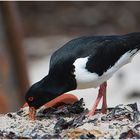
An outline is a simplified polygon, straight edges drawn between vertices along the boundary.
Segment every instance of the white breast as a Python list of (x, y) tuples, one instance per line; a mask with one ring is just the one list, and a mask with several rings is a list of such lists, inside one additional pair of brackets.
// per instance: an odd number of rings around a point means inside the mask
[(76, 61), (72, 64), (75, 66), (75, 70), (74, 74), (76, 78), (77, 83), (77, 87), (78, 89), (89, 88), (95, 88), (99, 86), (104, 82), (108, 80), (110, 78), (111, 78), (114, 73), (120, 68), (124, 65), (132, 61), (130, 60), (133, 58), (132, 54), (133, 54), (137, 51), (135, 48), (135, 50), (127, 52), (123, 55), (121, 57), (114, 65), (114, 66), (109, 68), (106, 72), (102, 73), (104, 74), (100, 76), (99, 77), (97, 73), (93, 73), (89, 72), (86, 68), (86, 63), (87, 65), (88, 59), (90, 57), (80, 58), (76, 59)]

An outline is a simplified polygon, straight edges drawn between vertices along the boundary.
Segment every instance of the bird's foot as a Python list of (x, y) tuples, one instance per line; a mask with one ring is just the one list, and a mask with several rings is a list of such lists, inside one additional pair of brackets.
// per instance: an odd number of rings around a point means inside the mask
[(107, 109), (109, 108), (102, 108), (100, 112), (103, 114), (107, 114), (109, 110)]
[(90, 118), (94, 115), (96, 110), (90, 110), (87, 114), (86, 116), (89, 118)]
[[(96, 110), (92, 110), (88, 112), (86, 116), (89, 118), (90, 118), (95, 114)], [(109, 112), (108, 108), (102, 108), (100, 112), (103, 114), (107, 114)]]

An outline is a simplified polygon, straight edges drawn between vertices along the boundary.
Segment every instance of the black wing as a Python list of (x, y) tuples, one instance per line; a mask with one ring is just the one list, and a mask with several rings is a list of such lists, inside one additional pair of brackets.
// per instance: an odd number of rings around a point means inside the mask
[[(137, 51), (135, 53), (140, 50), (140, 33), (131, 33), (133, 34), (128, 34), (123, 36), (111, 37), (110, 37), (102, 42), (101, 46), (96, 49), (96, 53), (95, 53), (89, 57), (89, 60), (86, 66), (86, 69), (88, 69), (88, 71), (97, 73), (100, 76), (115, 64), (119, 59), (122, 55), (129, 51), (130, 52), (135, 49), (137, 49)], [(133, 53), (132, 55), (134, 55)]]
[(106, 37), (98, 36), (92, 36), (88, 37), (82, 37), (74, 39), (65, 44), (65, 45), (53, 53), (50, 60), (50, 68), (51, 68), (58, 64), (59, 62), (59, 64), (64, 62), (65, 61), (69, 61), (70, 59), (74, 61), (78, 58), (83, 57), (89, 56), (91, 54), (95, 52), (93, 51), (95, 51), (97, 47), (99, 47), (102, 42), (106, 39)]

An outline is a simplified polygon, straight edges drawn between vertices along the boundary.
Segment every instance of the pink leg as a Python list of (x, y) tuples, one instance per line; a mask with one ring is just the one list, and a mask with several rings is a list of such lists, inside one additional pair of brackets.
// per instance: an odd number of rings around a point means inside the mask
[(106, 94), (104, 96), (104, 93), (106, 93), (106, 89), (107, 84), (105, 81), (104, 83), (100, 85), (98, 96), (96, 100), (94, 105), (93, 106), (91, 110), (87, 115), (89, 117), (93, 116), (101, 99), (103, 95), (103, 103), (102, 108), (104, 112), (104, 106), (106, 103)]
[(107, 82), (102, 83), (104, 84), (104, 90), (103, 97), (103, 101), (101, 111), (101, 113), (106, 113), (107, 111), (107, 105), (106, 96), (106, 92)]

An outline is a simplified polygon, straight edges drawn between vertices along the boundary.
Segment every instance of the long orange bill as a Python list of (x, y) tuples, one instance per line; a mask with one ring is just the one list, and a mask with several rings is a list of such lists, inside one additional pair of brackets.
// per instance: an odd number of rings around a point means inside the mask
[(34, 121), (36, 119), (35, 114), (36, 116), (36, 109), (33, 107), (29, 107), (29, 118)]

